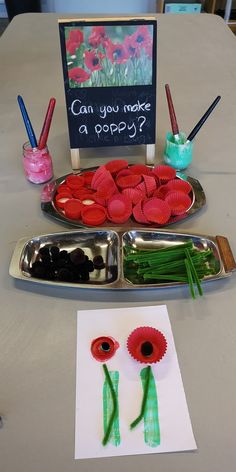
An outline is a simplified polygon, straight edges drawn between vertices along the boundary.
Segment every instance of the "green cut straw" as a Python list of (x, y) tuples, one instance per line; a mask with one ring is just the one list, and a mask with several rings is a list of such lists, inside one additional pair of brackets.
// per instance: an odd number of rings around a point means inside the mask
[(198, 289), (199, 295), (202, 296), (203, 294), (203, 293), (200, 281), (196, 270), (191, 257), (189, 253), (188, 249), (185, 249), (186, 255), (189, 262), (190, 267), (194, 278)]
[(180, 282), (186, 283), (188, 280), (186, 276), (181, 276), (173, 274), (173, 275), (162, 274), (158, 274), (150, 272), (148, 272), (143, 275), (143, 279), (146, 280), (166, 280)]
[(193, 280), (191, 271), (189, 263), (187, 259), (185, 259), (185, 264), (188, 280), (190, 291), (192, 298), (194, 299), (196, 298), (194, 288)]
[(111, 392), (113, 404), (113, 409), (108, 425), (106, 432), (102, 441), (102, 444), (105, 446), (107, 443), (109, 439), (111, 432), (114, 420), (115, 420), (115, 418), (117, 410), (117, 400), (116, 395), (112, 382), (108, 369), (106, 365), (107, 364), (103, 364), (103, 368), (105, 376), (109, 386)]
[(149, 384), (150, 382), (151, 366), (149, 366), (147, 367), (146, 376), (146, 381), (143, 396), (140, 414), (139, 415), (131, 424), (129, 429), (133, 429), (143, 418), (145, 411), (148, 396)]

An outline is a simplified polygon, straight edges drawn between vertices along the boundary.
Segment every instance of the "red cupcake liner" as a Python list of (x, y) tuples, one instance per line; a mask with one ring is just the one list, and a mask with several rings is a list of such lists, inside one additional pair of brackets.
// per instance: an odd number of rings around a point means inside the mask
[(112, 223), (121, 224), (122, 224), (128, 221), (131, 215), (131, 213), (129, 212), (127, 212), (120, 216), (111, 216), (108, 211), (108, 218)]
[(182, 192), (174, 192), (175, 191), (168, 193), (168, 194), (165, 199), (171, 210), (171, 214), (174, 215), (181, 215), (185, 213), (190, 208), (192, 204), (192, 200), (191, 199), (186, 193)]
[(128, 169), (123, 169), (121, 170), (117, 173), (115, 178), (117, 179), (122, 176), (132, 175), (132, 174), (131, 170), (127, 168)]
[(131, 174), (131, 175), (122, 176), (116, 179), (116, 185), (122, 189), (131, 187), (131, 188), (135, 187), (141, 182), (142, 178), (140, 175), (135, 175)]
[(146, 187), (145, 182), (142, 182), (136, 186), (136, 190), (139, 190), (143, 195), (144, 198), (146, 195)]
[(143, 199), (143, 195), (140, 191), (135, 188), (127, 188), (122, 190), (122, 194), (126, 195), (131, 201), (133, 205), (135, 205), (140, 201)]
[(190, 183), (189, 182), (182, 179), (175, 179), (173, 180), (172, 180), (167, 183), (167, 187), (172, 191), (181, 191), (187, 194), (188, 194), (192, 191), (192, 187)]
[(103, 199), (105, 198), (99, 196), (97, 193), (97, 191), (93, 196), (94, 199), (96, 203), (97, 203), (102, 206), (106, 207), (106, 199)]
[(105, 166), (103, 165), (99, 167), (95, 172), (90, 185), (92, 186), (90, 187), (96, 190), (98, 184), (101, 179), (101, 177), (107, 176), (108, 172)]
[(165, 185), (161, 185), (158, 189), (153, 192), (153, 197), (156, 197), (162, 199), (163, 201), (169, 192), (170, 194), (170, 189), (168, 187), (166, 183)]
[(161, 183), (167, 182), (170, 180), (174, 179), (176, 176), (176, 170), (171, 167), (172, 166), (164, 165), (159, 165), (153, 169), (153, 173), (158, 177)]
[(133, 216), (138, 223), (145, 224), (150, 224), (150, 223), (145, 216), (142, 209), (142, 201), (140, 201), (134, 206), (133, 211)]
[(149, 199), (143, 203), (143, 212), (145, 216), (148, 220), (150, 222), (160, 224), (166, 224), (169, 219), (171, 215), (171, 211), (169, 205), (163, 200), (154, 197)]
[(65, 216), (70, 219), (77, 220), (80, 218), (82, 205), (77, 199), (70, 199), (66, 201), (64, 205)]
[(94, 358), (98, 361), (100, 362), (104, 362), (112, 358), (119, 347), (119, 343), (113, 338), (109, 336), (102, 336), (93, 340), (91, 344), (91, 353)]
[(94, 180), (92, 180), (91, 187), (92, 189), (97, 190), (100, 185), (109, 179), (110, 181), (114, 182), (112, 177), (109, 171), (105, 170), (104, 172), (97, 176), (97, 177), (94, 184)]
[(86, 224), (90, 226), (96, 226), (101, 224), (105, 222), (107, 215), (106, 209), (102, 206), (98, 204), (94, 203), (94, 204), (88, 206), (84, 206), (82, 209), (81, 213), (81, 217), (84, 224)]
[(132, 212), (132, 204), (130, 198), (123, 194), (115, 194), (108, 200), (107, 205), (108, 212), (109, 216), (112, 220), (112, 222), (114, 218), (122, 218), (124, 214), (126, 217), (127, 213), (130, 216)]
[(152, 172), (150, 168), (143, 164), (137, 164), (135, 165), (131, 165), (130, 168), (131, 172), (136, 175), (152, 175)]
[(103, 186), (99, 186), (96, 193), (97, 197), (100, 198), (104, 199), (105, 201), (109, 199), (112, 196), (117, 193), (117, 189), (115, 186), (111, 185), (109, 186), (105, 185)]
[(128, 161), (119, 159), (110, 161), (106, 164), (105, 165), (106, 169), (112, 173), (110, 174), (115, 174), (121, 170), (127, 168), (128, 166)]
[(113, 195), (114, 193), (118, 193), (118, 189), (111, 175), (112, 174), (110, 174), (105, 177), (104, 175), (104, 179), (97, 185), (97, 195), (98, 195), (103, 198), (107, 199)]
[(156, 363), (160, 361), (164, 356), (166, 352), (167, 348), (167, 342), (165, 337), (162, 332), (152, 327), (145, 326), (143, 327), (139, 327), (132, 331), (128, 338), (127, 343), (127, 348), (130, 355), (137, 361), (141, 363), (150, 364)]
[(147, 175), (143, 175), (143, 179), (145, 184), (146, 190), (146, 194), (148, 197), (152, 196), (153, 193), (156, 189), (156, 181), (154, 177)]

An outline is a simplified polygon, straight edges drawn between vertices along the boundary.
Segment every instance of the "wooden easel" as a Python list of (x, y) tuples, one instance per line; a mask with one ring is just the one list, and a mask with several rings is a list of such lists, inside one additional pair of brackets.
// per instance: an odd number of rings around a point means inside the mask
[[(80, 157), (80, 150), (78, 149), (71, 149), (71, 164), (73, 171), (75, 171), (80, 170), (81, 166)], [(154, 144), (149, 144), (147, 145), (146, 146), (146, 165), (154, 165), (155, 157), (156, 145)]]

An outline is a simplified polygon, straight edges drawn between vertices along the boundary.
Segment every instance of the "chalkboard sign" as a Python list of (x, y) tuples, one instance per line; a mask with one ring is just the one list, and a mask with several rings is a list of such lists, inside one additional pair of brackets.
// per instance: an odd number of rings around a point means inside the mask
[(155, 143), (156, 121), (156, 40), (157, 28), (155, 19), (126, 19), (109, 19), (59, 20), (59, 27), (63, 69), (70, 143), (72, 149), (91, 147), (149, 144)]

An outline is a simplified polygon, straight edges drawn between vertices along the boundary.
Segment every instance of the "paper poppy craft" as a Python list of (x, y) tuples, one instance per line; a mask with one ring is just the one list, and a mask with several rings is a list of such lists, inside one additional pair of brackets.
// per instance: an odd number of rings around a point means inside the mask
[(103, 363), (103, 369), (105, 377), (103, 388), (103, 420), (104, 436), (102, 442), (104, 446), (109, 442), (117, 447), (120, 443), (119, 419), (118, 398), (119, 371), (109, 371), (105, 362), (113, 357), (119, 347), (119, 343), (114, 338), (106, 336), (102, 336), (93, 340), (91, 344), (91, 354), (96, 360)]
[[(143, 419), (144, 423), (144, 438), (145, 442), (148, 446), (155, 447), (160, 444), (160, 431), (158, 415), (158, 404), (155, 380), (150, 365), (161, 361), (167, 350), (167, 342), (163, 334), (158, 330), (152, 327), (145, 326), (136, 328), (129, 336), (127, 342), (127, 348), (129, 353), (135, 361), (149, 365), (141, 370), (140, 375), (142, 383), (143, 392), (143, 396), (140, 413), (136, 419), (131, 423), (130, 428), (132, 431)], [(113, 357), (119, 347), (119, 343), (114, 338), (106, 336), (102, 336), (93, 340), (91, 344), (91, 355), (98, 361), (103, 363), (103, 369), (105, 377), (103, 388), (103, 420), (104, 436), (102, 442), (104, 446), (109, 442), (117, 447), (120, 443), (118, 395), (119, 371), (109, 371), (105, 362)]]
[[(150, 365), (147, 366), (143, 368), (140, 373), (143, 391), (143, 395), (140, 413), (130, 426), (131, 430), (134, 429), (143, 419), (144, 425), (144, 442), (151, 447), (157, 447), (160, 443), (160, 430), (158, 410), (158, 402), (155, 379)], [(146, 364), (153, 364), (161, 361), (165, 354), (167, 349), (167, 342), (165, 337), (162, 332), (152, 327), (145, 326), (136, 328), (129, 336), (127, 342), (127, 348), (129, 353), (135, 361)]]
[(144, 454), (158, 454), (197, 449), (193, 433), (181, 374), (168, 312), (166, 305), (142, 306), (129, 307), (89, 310), (81, 310), (77, 312), (77, 339), (75, 431), (75, 459), (100, 458)]

